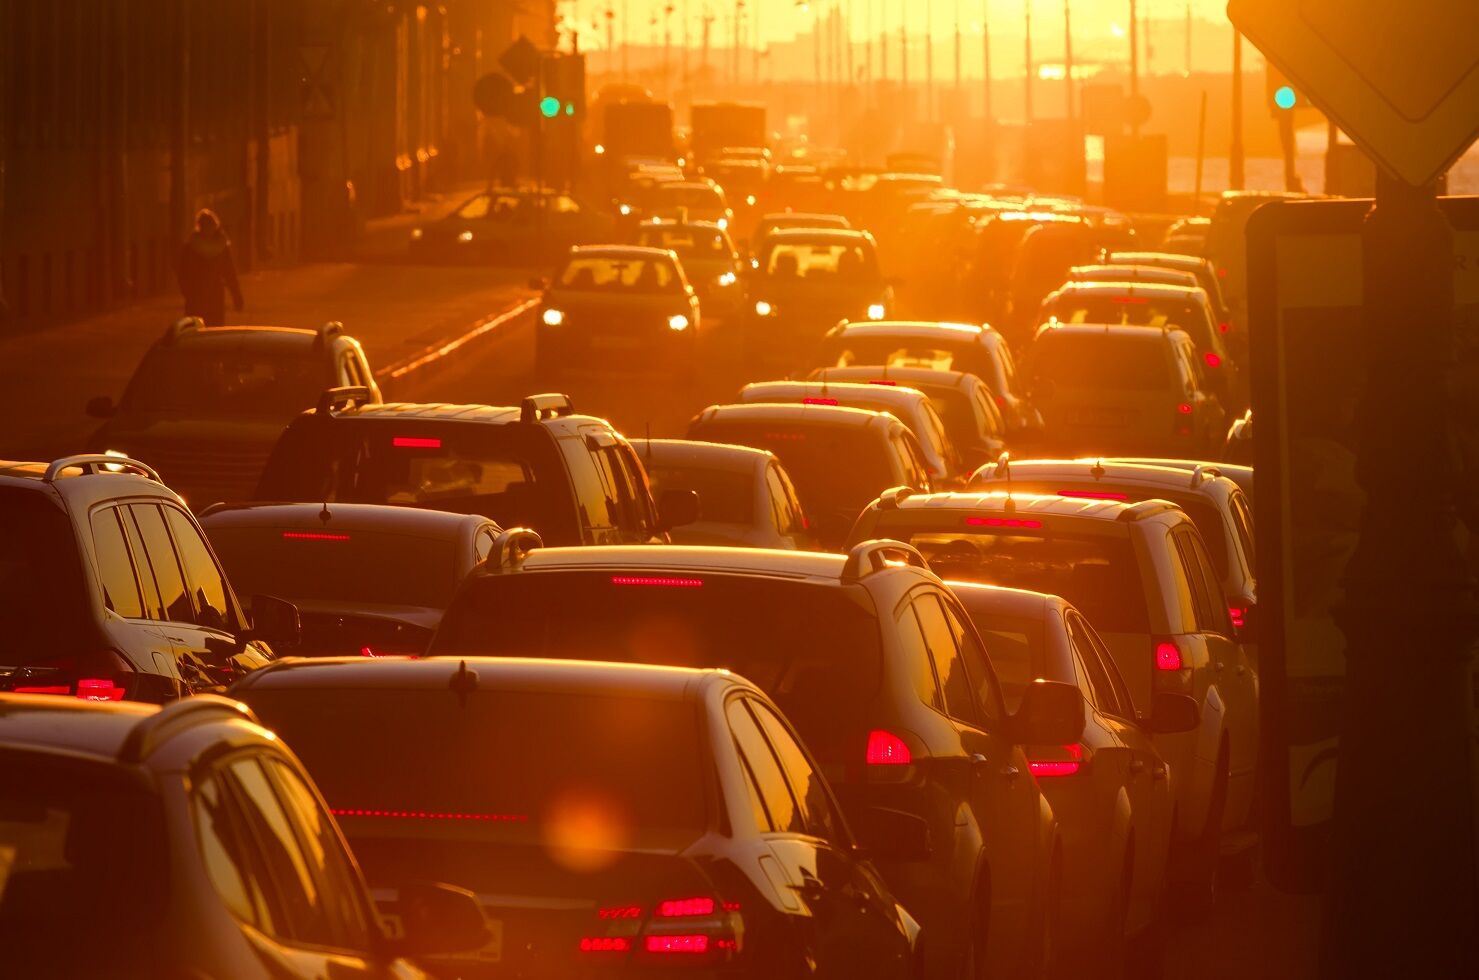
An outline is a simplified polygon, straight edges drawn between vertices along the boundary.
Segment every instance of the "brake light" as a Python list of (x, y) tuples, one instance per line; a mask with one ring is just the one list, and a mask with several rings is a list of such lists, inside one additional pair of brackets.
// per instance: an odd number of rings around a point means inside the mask
[(1113, 302), (1121, 304), (1134, 304), (1139, 305), (1148, 303), (1148, 299), (1144, 297), (1124, 296), (1111, 297)]
[(1061, 489), (1057, 491), (1057, 495), (1070, 498), (1123, 501), (1127, 501), (1129, 496), (1125, 493), (1108, 491), (1094, 491)]
[(1003, 527), (1015, 528), (1038, 529), (1042, 528), (1042, 522), (1037, 520), (1010, 518), (988, 517), (966, 517), (963, 522), (968, 526)]
[(528, 822), (528, 815), (522, 814), (451, 812), (371, 809), (350, 808), (332, 808), (331, 812), (337, 817), (380, 818), (412, 820), (467, 821), (479, 822), (522, 823)]
[(806, 397), (802, 399), (803, 404), (810, 405), (839, 406), (839, 401), (835, 398), (811, 397)]
[(1222, 359), (1217, 353), (1209, 351), (1204, 353), (1204, 360), (1208, 367), (1217, 368), (1222, 365)]
[(1230, 323), (1226, 322), (1221, 322), (1218, 326), (1219, 332), (1225, 334), (1230, 331)]
[(999, 394), (994, 394), (993, 397), (996, 404), (999, 410), (1005, 410), (1007, 406), (1007, 402), (1004, 396)]
[(911, 763), (912, 755), (906, 743), (896, 735), (883, 730), (874, 730), (869, 733), (866, 751), (866, 764), (871, 765), (906, 765)]
[(641, 917), (642, 911), (641, 906), (631, 905), (623, 906), (605, 907), (598, 909), (598, 918), (605, 920), (632, 919)]
[(698, 588), (703, 586), (703, 580), (698, 578), (671, 576), (613, 576), (610, 583), (617, 586), (656, 587), (663, 588)]
[(20, 694), (49, 695), (67, 696), (72, 694), (72, 690), (69, 686), (59, 685), (57, 686), (40, 686), (16, 687), (11, 689), (10, 693)]
[(712, 915), (717, 907), (713, 897), (701, 897), (667, 900), (660, 902), (657, 907), (656, 916), (661, 917), (683, 917)]
[(889, 380), (875, 379), (869, 382), (870, 384), (882, 386), (897, 387), (898, 382)]
[(1217, 277), (1220, 279), (1227, 279), (1228, 271), (1226, 267), (1221, 267), (1217, 269)]
[(432, 437), (413, 437), (401, 436), (392, 438), (392, 446), (398, 448), (414, 448), (437, 449), (442, 448), (442, 439)]
[(591, 937), (582, 937), (579, 942), (580, 951), (586, 953), (625, 953), (630, 951), (632, 947), (630, 937), (615, 937), (593, 936)]
[(1177, 409), (1178, 412), (1183, 415), (1190, 415), (1193, 411), (1193, 406), (1189, 403), (1183, 402), (1178, 404)]
[(282, 539), (288, 541), (346, 542), (350, 540), (350, 535), (340, 533), (284, 531), (281, 535)]
[(1180, 671), (1183, 667), (1183, 662), (1180, 650), (1172, 641), (1159, 641), (1155, 647), (1155, 666), (1157, 670), (1166, 671)]
[(1246, 622), (1246, 616), (1248, 607), (1244, 606), (1229, 605), (1228, 609), (1229, 615), (1233, 627), (1237, 629), (1243, 629)]
[(122, 701), (124, 696), (124, 689), (116, 685), (112, 679), (106, 678), (84, 678), (77, 681), (76, 695), (77, 699), (92, 701)]
[(702, 954), (708, 952), (710, 945), (710, 936), (703, 934), (684, 934), (682, 935), (650, 935), (645, 937), (644, 947), (647, 953), (672, 954)]
[(1075, 775), (1080, 771), (1083, 757), (1083, 747), (1079, 744), (1067, 744), (1062, 747), (1070, 758), (1064, 759), (1030, 759), (1028, 763), (1030, 771), (1037, 777), (1058, 777)]

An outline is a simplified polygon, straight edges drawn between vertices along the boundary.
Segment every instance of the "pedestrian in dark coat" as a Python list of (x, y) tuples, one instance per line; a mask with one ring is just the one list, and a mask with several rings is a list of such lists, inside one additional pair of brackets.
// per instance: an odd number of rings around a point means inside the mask
[(215, 212), (203, 208), (195, 217), (195, 230), (181, 249), (178, 266), (178, 279), (184, 301), (185, 315), (200, 317), (206, 325), (222, 325), (225, 319), (225, 292), (230, 291), (236, 311), (242, 310), (243, 302), (230, 243)]

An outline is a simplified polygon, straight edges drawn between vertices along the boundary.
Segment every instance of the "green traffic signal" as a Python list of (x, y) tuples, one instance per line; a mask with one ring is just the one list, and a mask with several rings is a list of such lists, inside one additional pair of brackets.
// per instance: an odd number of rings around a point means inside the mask
[(1296, 104), (1297, 100), (1297, 96), (1293, 88), (1288, 85), (1282, 85), (1274, 92), (1273, 101), (1278, 108), (1284, 110), (1291, 110)]
[(559, 99), (553, 96), (545, 96), (539, 103), (540, 114), (545, 118), (554, 118), (561, 112), (561, 104)]

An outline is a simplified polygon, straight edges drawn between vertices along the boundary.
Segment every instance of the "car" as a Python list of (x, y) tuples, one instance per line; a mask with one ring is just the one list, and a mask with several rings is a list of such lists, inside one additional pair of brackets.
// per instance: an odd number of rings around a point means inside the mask
[(1178, 219), (1169, 226), (1164, 236), (1161, 246), (1166, 252), (1191, 256), (1200, 256), (1205, 253), (1207, 237), (1210, 225), (1210, 218), (1193, 216)]
[[(781, 211), (764, 214), (757, 224), (750, 238), (750, 254), (757, 255), (767, 251), (769, 237), (777, 231), (793, 229), (818, 229), (851, 230), (852, 226), (846, 217), (841, 215), (798, 211)], [(758, 259), (752, 261), (753, 267), (758, 267)]]
[(440, 220), (415, 225), (410, 232), (410, 253), (413, 258), (434, 260), (501, 261), (526, 260), (531, 257), (553, 260), (573, 246), (609, 239), (614, 228), (611, 221), (570, 194), (550, 189), (492, 188), (474, 195)]
[(728, 201), (734, 202), (734, 207), (747, 211), (756, 207), (770, 172), (770, 162), (767, 157), (758, 155), (745, 155), (744, 148), (723, 148), (717, 156), (701, 163), (701, 173), (722, 188)]
[(1245, 496), (1251, 509), (1254, 501), (1254, 466), (1219, 461), (1215, 462), (1195, 459), (1177, 459), (1158, 457), (1105, 457), (1104, 461), (1146, 465), (1176, 469), (1183, 471), (1190, 477), (1193, 472), (1204, 467), (1236, 483)]
[(1013, 344), (1019, 346), (1030, 338), (1040, 320), (1035, 319), (1044, 297), (1065, 281), (1069, 269), (1092, 261), (1099, 251), (1100, 235), (1090, 223), (1080, 217), (1063, 214), (1050, 215), (1035, 213), (1030, 216), (1032, 224), (1022, 236), (1013, 256), (1008, 292), (1010, 299), (1010, 314), (1005, 322)]
[(694, 374), (701, 304), (676, 255), (671, 250), (630, 246), (600, 245), (573, 248), (551, 280), (533, 280), (530, 285), (544, 288), (537, 316), (535, 346), (536, 372), (542, 381), (580, 370), (603, 373), (618, 369), (658, 372), (685, 382)]
[(1221, 457), (1231, 463), (1244, 465), (1251, 468), (1254, 460), (1254, 430), (1252, 409), (1249, 408), (1229, 426), (1222, 448)]
[(90, 439), (91, 451), (119, 453), (146, 461), (163, 475), (168, 484), (195, 507), (247, 497), (283, 427), (302, 411), (313, 406), (320, 392), (328, 387), (354, 385), (365, 389), (365, 401), (380, 402), (380, 391), (360, 343), (345, 333), (341, 323), (330, 322), (316, 330), (252, 326), (205, 327), (199, 318), (185, 317), (175, 322), (147, 352), (116, 404), (110, 396), (98, 396), (87, 402), (88, 415), (106, 420)]
[(980, 468), (970, 480), (971, 489), (1020, 491), (1057, 495), (1079, 499), (1098, 499), (1134, 502), (1153, 499), (1168, 500), (1184, 510), (1197, 527), (1221, 589), (1236, 636), (1247, 647), (1255, 646), (1257, 597), (1253, 509), (1240, 487), (1211, 463), (1186, 473), (1183, 469), (1085, 457), (1077, 460), (1011, 459)]
[(89, 704), (59, 697), (29, 698), (0, 694), (0, 751), (5, 773), (0, 849), (6, 856), (6, 881), (0, 896), (0, 938), (7, 975), (35, 977), (228, 977), (245, 979), (424, 977), (405, 956), (478, 947), (486, 933), (481, 913), (471, 895), (443, 885), (409, 884), (417, 904), (396, 939), (382, 932), (358, 866), (312, 781), (291, 751), (241, 704), (206, 694), (161, 707), (141, 704)]
[(878, 862), (885, 879), (924, 931), (924, 977), (1019, 976), (1051, 966), (1062, 866), (1055, 817), (1028, 770), (1022, 744), (1073, 742), (1082, 728), (1083, 699), (1073, 686), (1046, 681), (1035, 683), (1015, 714), (1006, 713), (985, 650), (958, 601), (910, 546), (869, 540), (844, 555), (752, 549), (682, 547), (534, 549), (504, 565), (479, 569), (464, 584), (433, 641), (429, 658), (451, 664), (476, 655), (582, 659), (726, 669), (755, 683), (783, 710), (833, 787), (849, 824), (867, 826), (880, 807), (894, 812), (888, 820), (899, 839), (931, 841), (929, 848)]
[(1068, 282), (1044, 299), (1039, 318), (1040, 323), (1061, 322), (1066, 323), (1119, 324), (1179, 329), (1188, 335), (1196, 346), (1207, 384), (1228, 407), (1246, 402), (1247, 384), (1220, 330), (1205, 291), (1197, 287), (1135, 282)]
[(969, 472), (963, 459), (956, 450), (934, 405), (924, 393), (908, 386), (837, 382), (771, 381), (750, 383), (739, 391), (739, 402), (745, 404), (771, 403), (776, 404), (834, 405), (889, 413), (904, 423), (917, 438), (933, 486), (942, 487), (962, 482)]
[(1205, 456), (1224, 427), (1225, 409), (1203, 379), (1202, 365), (1192, 340), (1180, 330), (1128, 326), (1050, 322), (1042, 327), (1027, 355), (1024, 371), (1034, 406), (1041, 411), (1045, 426), (1035, 445), (1042, 452), (1066, 455), (1094, 454), (1117, 455)]
[(742, 278), (745, 269), (728, 232), (710, 221), (644, 223), (637, 229), (637, 245), (673, 251), (678, 257), (686, 278), (693, 286), (702, 309), (715, 312), (736, 310), (742, 302)]
[(659, 541), (668, 529), (692, 521), (697, 505), (691, 494), (671, 493), (655, 503), (642, 466), (628, 442), (604, 419), (576, 414), (568, 397), (561, 394), (532, 395), (515, 407), (429, 403), (361, 404), (355, 388), (325, 391), (318, 406), (289, 424), (271, 455), (253, 499), (266, 502), (386, 504), (481, 515), (505, 528), (530, 527), (551, 544), (587, 544)]
[(1108, 647), (1138, 711), (1151, 712), (1158, 692), (1186, 694), (1198, 703), (1201, 721), (1194, 732), (1155, 735), (1155, 745), (1172, 771), (1175, 806), (1172, 876), (1186, 906), (1205, 912), (1215, 894), (1219, 865), (1245, 865), (1255, 850), (1253, 799), (1259, 732), (1257, 680), (1246, 652), (1238, 643), (1217, 576), (1195, 523), (1175, 504), (1157, 499), (1133, 503), (1003, 491), (921, 495), (900, 491), (883, 495), (863, 512), (848, 539), (850, 544), (885, 537), (907, 542), (921, 551), (939, 576), (1059, 595), (1081, 611)]
[(909, 485), (922, 490), (931, 486), (927, 462), (916, 438), (904, 423), (885, 413), (837, 406), (750, 404), (711, 406), (694, 417), (687, 430), (687, 439), (749, 446), (774, 452), (794, 481), (804, 509), (812, 523), (818, 541), (824, 548), (838, 547), (861, 508), (888, 486)]
[(1139, 267), (1152, 267), (1190, 273), (1196, 278), (1195, 284), (1205, 290), (1216, 314), (1219, 331), (1235, 342), (1241, 337), (1245, 340), (1245, 332), (1235, 330), (1231, 317), (1231, 312), (1223, 295), (1221, 280), (1211, 260), (1197, 255), (1189, 255), (1170, 252), (1146, 252), (1140, 251), (1106, 250), (1101, 257), (1101, 262), (1111, 264), (1127, 264)]
[(634, 444), (656, 495), (671, 489), (697, 493), (699, 515), (695, 521), (669, 533), (673, 544), (737, 546), (808, 550), (816, 546), (815, 536), (790, 477), (774, 453), (752, 447), (673, 439), (644, 440)]
[(1259, 207), (1271, 202), (1312, 199), (1312, 195), (1300, 192), (1274, 191), (1227, 190), (1219, 198), (1208, 227), (1204, 254), (1216, 268), (1228, 305), (1237, 319), (1244, 322), (1247, 314), (1247, 243), (1246, 230), (1248, 221)]
[(1034, 433), (1041, 425), (1040, 418), (1018, 385), (1015, 360), (1003, 336), (988, 324), (969, 324), (934, 321), (882, 321), (875, 323), (857, 322), (838, 325), (826, 335), (817, 367), (830, 367), (882, 364), (892, 368), (915, 367), (973, 373), (987, 384), (1011, 434)]
[(660, 182), (655, 185), (647, 199), (641, 217), (645, 220), (694, 220), (712, 222), (725, 231), (734, 225), (734, 213), (727, 201), (724, 191), (711, 179)]
[(499, 555), (511, 539), (487, 517), (389, 505), (322, 503), (248, 503), (213, 506), (200, 515), (200, 524), (235, 584), (250, 592), (281, 596), (298, 607), (303, 628), (298, 643), (275, 651), (281, 655), (305, 656), (418, 654), (423, 651), (459, 581), (480, 562)]
[(1158, 265), (1138, 265), (1126, 263), (1099, 263), (1071, 267), (1068, 274), (1067, 282), (1123, 282), (1157, 284), (1187, 287), (1195, 287), (1200, 284), (1193, 273)]
[(948, 437), (968, 466), (977, 466), (996, 459), (1008, 449), (1006, 424), (989, 387), (976, 375), (963, 372), (928, 368), (904, 368), (881, 365), (855, 365), (851, 367), (814, 369), (808, 377), (812, 381), (866, 383), (881, 386), (906, 386), (923, 392), (930, 400), (944, 424)]
[(1079, 740), (1062, 745), (1027, 746), (1028, 765), (1057, 817), (1064, 858), (1062, 953), (1065, 968), (1132, 977), (1155, 971), (1163, 938), (1160, 922), (1172, 822), (1171, 772), (1154, 744), (1153, 734), (1175, 734), (1194, 729), (1199, 721), (1198, 705), (1187, 694), (1157, 693), (1149, 710), (1138, 712), (1109, 651), (1085, 617), (1062, 597), (971, 582), (947, 581), (985, 643), (1000, 682), (1007, 711), (1016, 711), (1027, 688), (1039, 677), (1077, 686), (1085, 702), (1085, 725)]
[(825, 332), (842, 320), (885, 320), (893, 304), (893, 289), (880, 270), (874, 238), (866, 231), (822, 229), (788, 229), (771, 232), (762, 251), (757, 252), (746, 286), (747, 315), (744, 326), (744, 347), (748, 364), (757, 371), (774, 366), (789, 369), (812, 363)]
[(297, 638), (297, 612), (287, 601), (266, 596), (253, 596), (254, 617), (247, 619), (227, 577), (186, 505), (146, 464), (120, 456), (83, 455), (42, 462), (0, 462), (0, 644), (0, 690), (23, 694), (69, 696), (82, 700), (166, 702), (184, 695), (223, 690), (231, 681), (270, 662), (274, 645), (290, 644)]
[[(466, 657), (364, 661), (351, 658), (285, 661), (234, 691), (292, 746), (315, 776), (363, 865), (383, 911), (397, 915), (397, 884), (413, 873), (448, 879), (478, 895), (494, 938), (472, 956), (429, 963), (441, 975), (464, 977), (617, 975), (630, 978), (681, 975), (752, 977), (822, 975), (900, 980), (911, 975), (920, 930), (858, 847), (818, 766), (768, 696), (733, 672), (624, 664)], [(918, 850), (924, 834), (889, 834), (900, 821), (887, 812), (858, 822), (867, 843), (881, 857)]]

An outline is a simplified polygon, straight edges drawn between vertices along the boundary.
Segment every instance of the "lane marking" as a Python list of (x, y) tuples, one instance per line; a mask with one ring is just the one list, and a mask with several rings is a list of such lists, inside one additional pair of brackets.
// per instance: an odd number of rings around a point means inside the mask
[(531, 310), (541, 301), (536, 297), (523, 301), (511, 308), (477, 322), (470, 330), (447, 341), (429, 346), (409, 360), (402, 361), (376, 372), (376, 381), (386, 381), (399, 379), (454, 352), (469, 343)]

